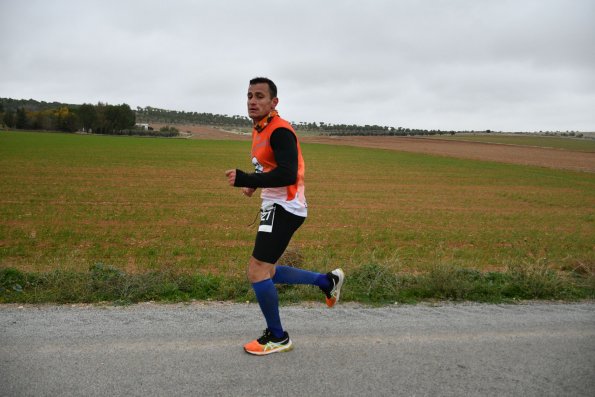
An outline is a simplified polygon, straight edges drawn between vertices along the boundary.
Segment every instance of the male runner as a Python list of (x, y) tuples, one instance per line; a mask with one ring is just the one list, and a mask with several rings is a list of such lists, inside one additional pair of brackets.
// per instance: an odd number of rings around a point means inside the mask
[(279, 312), (278, 294), (274, 284), (308, 284), (317, 286), (325, 293), (327, 306), (332, 307), (338, 302), (344, 279), (344, 272), (340, 269), (336, 269), (326, 274), (317, 273), (287, 266), (275, 265), (286, 249), (293, 234), (303, 223), (307, 215), (307, 206), (304, 194), (304, 163), (297, 136), (290, 123), (280, 117), (275, 109), (279, 101), (275, 84), (268, 78), (258, 77), (250, 80), (247, 98), (248, 114), (253, 121), (251, 161), (255, 168), (255, 173), (245, 173), (237, 168), (225, 171), (230, 186), (241, 187), (244, 195), (251, 197), (257, 188), (262, 188), (261, 218), (252, 255), (249, 261), (247, 274), (267, 324), (267, 328), (261, 337), (244, 345), (245, 351), (251, 354), (261, 355), (292, 350), (293, 344), (288, 334), (282, 327)]

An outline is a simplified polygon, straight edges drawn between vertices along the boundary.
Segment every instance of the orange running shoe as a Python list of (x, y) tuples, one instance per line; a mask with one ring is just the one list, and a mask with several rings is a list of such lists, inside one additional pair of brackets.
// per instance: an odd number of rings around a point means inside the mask
[(345, 275), (342, 269), (338, 268), (326, 274), (332, 286), (327, 290), (323, 290), (326, 296), (326, 303), (329, 308), (332, 308), (339, 300), (340, 296), (341, 288), (344, 282)]
[(293, 344), (287, 332), (280, 338), (276, 338), (268, 328), (267, 328), (261, 337), (244, 345), (244, 349), (247, 353), (255, 355), (267, 355), (273, 353), (289, 351), (293, 349)]

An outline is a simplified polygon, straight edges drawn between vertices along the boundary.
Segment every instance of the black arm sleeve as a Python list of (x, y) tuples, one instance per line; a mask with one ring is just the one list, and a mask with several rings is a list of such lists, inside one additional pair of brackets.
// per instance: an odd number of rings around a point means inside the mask
[(234, 186), (239, 187), (264, 188), (289, 186), (295, 183), (297, 179), (298, 165), (298, 158), (297, 141), (295, 136), (290, 130), (283, 128), (278, 128), (271, 134), (270, 141), (271, 147), (273, 151), (277, 167), (268, 172), (262, 173), (246, 173), (240, 170), (236, 170), (236, 178)]

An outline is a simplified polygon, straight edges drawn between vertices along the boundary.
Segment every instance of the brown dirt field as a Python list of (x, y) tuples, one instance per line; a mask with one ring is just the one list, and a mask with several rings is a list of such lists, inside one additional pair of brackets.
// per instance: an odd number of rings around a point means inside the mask
[(471, 159), (563, 169), (595, 173), (595, 153), (571, 151), (561, 149), (543, 148), (524, 146), (431, 139), (424, 138), (380, 136), (364, 137), (359, 136), (345, 137), (312, 136), (300, 138), (304, 142), (353, 146), (385, 149)]
[(236, 133), (225, 131), (217, 128), (205, 126), (195, 125), (168, 124), (156, 123), (151, 123), (151, 127), (153, 127), (156, 131), (165, 126), (172, 126), (178, 129), (182, 133), (190, 132), (192, 134), (187, 138), (194, 139), (201, 139), (224, 140), (249, 140), (251, 139), (250, 135), (243, 135)]
[[(300, 138), (302, 142), (353, 146), (438, 155), (452, 157), (526, 165), (595, 173), (595, 153), (591, 153), (549, 148), (544, 148), (515, 145), (445, 140), (410, 137), (380, 136), (365, 137), (361, 136), (344, 137), (332, 136), (305, 136)], [(211, 127), (192, 125), (174, 125), (182, 132), (191, 132), (190, 139), (242, 140), (249, 141), (251, 136), (234, 133)], [(166, 124), (151, 124), (157, 130)]]

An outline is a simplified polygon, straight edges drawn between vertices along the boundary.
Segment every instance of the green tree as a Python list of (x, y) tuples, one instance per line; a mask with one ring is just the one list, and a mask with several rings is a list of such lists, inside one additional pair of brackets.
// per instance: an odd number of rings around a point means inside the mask
[(136, 117), (134, 113), (127, 104), (117, 105), (119, 106), (110, 105), (106, 105), (104, 111), (105, 125), (106, 133), (113, 133), (134, 127), (136, 121)]
[(32, 116), (32, 128), (35, 129), (46, 130), (50, 130), (55, 129), (54, 124), (54, 118), (52, 110), (41, 110), (43, 111), (34, 112)]
[(77, 130), (79, 126), (78, 116), (69, 108), (64, 106), (55, 110), (54, 114), (55, 120), (55, 128), (61, 131), (69, 132), (73, 132)]
[(86, 132), (92, 131), (96, 127), (98, 120), (96, 107), (90, 104), (82, 104), (77, 110), (77, 114), (82, 127)]
[(136, 117), (135, 113), (131, 110), (130, 106), (126, 104), (121, 105), (117, 106), (117, 112), (118, 116), (117, 119), (117, 126), (120, 130), (125, 129), (133, 128), (136, 123)]
[(17, 109), (15, 121), (15, 127), (18, 129), (23, 129), (27, 128), (28, 123), (27, 116), (25, 109), (21, 107)]
[(13, 111), (11, 110), (9, 110), (4, 113), (3, 120), (4, 124), (9, 128), (14, 128), (15, 126), (15, 115)]

